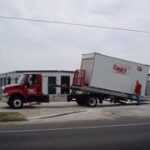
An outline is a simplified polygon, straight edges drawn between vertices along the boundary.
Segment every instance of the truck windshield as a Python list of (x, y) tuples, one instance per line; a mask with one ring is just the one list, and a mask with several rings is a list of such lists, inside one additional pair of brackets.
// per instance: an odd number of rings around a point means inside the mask
[(17, 83), (21, 85), (22, 84), (24, 84), (26, 79), (26, 75), (21, 75), (20, 78), (19, 78)]

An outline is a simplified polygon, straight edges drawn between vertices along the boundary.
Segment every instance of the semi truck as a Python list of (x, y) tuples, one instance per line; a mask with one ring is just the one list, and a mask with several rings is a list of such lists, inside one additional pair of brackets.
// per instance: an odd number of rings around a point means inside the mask
[(12, 108), (13, 108), (17, 109), (22, 108), (25, 103), (37, 102), (40, 103), (49, 102), (49, 97), (46, 88), (46, 78), (44, 75), (40, 74), (22, 74), (19, 79), (17, 84), (13, 84), (7, 85), (2, 87), (2, 93), (3, 101), (6, 101), (8, 105)]
[[(146, 91), (146, 87), (148, 79), (149, 66), (142, 64), (112, 57), (107, 56), (97, 53), (92, 53), (90, 54), (86, 54), (82, 56), (81, 66), (80, 70), (76, 70), (74, 74), (74, 78), (73, 80), (72, 87), (64, 87), (67, 88), (71, 88), (72, 93), (67, 96), (67, 101), (76, 101), (79, 105), (84, 106), (88, 106), (93, 107), (97, 106), (98, 102), (103, 103), (104, 99), (112, 103), (122, 103), (122, 101), (136, 101), (137, 99), (135, 92), (135, 85), (138, 80), (142, 86), (141, 99), (144, 99)], [(13, 108), (18, 109), (23, 107), (25, 103), (30, 103), (34, 102), (43, 103), (49, 103), (49, 96), (47, 90), (46, 78), (44, 75), (35, 73), (33, 74), (23, 74), (20, 78), (17, 84), (13, 84), (5, 86), (2, 89), (3, 97), (9, 106)], [(57, 85), (51, 85), (54, 86), (61, 86)]]
[(49, 93), (48, 87), (49, 88), (53, 91), (54, 90), (55, 92), (56, 88), (61, 88), (59, 89), (63, 91), (64, 95), (66, 93), (64, 92), (69, 93), (70, 89), (70, 81), (64, 82), (62, 81), (61, 85), (58, 85), (57, 82), (53, 82), (50, 84), (48, 84), (48, 80), (49, 76), (46, 75), (48, 74), (40, 73), (32, 73), (28, 72), (30, 73), (25, 73), (20, 76), (18, 81), (17, 84), (10, 84), (2, 87), (2, 100), (6, 102), (12, 108), (18, 109), (23, 107), (25, 103), (35, 104), (46, 103), (50, 102)]
[(147, 83), (148, 79), (149, 65), (145, 65), (143, 64), (125, 60), (108, 56), (98, 53), (91, 53), (89, 54), (84, 54), (82, 57), (81, 65), (80, 70), (76, 70), (74, 74), (74, 78), (72, 88), (72, 93), (68, 96), (67, 100), (70, 101), (76, 101), (79, 105), (84, 106), (88, 106), (93, 107), (97, 106), (97, 103), (103, 103), (104, 99), (112, 103), (118, 103), (122, 104), (123, 103), (136, 101), (138, 100), (135, 91), (136, 86), (137, 82), (141, 84), (141, 89), (140, 100), (144, 100), (145, 98)]

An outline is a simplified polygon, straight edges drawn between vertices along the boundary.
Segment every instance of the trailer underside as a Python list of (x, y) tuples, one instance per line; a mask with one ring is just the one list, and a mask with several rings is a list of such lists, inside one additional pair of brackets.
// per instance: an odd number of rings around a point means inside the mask
[[(137, 101), (137, 96), (134, 94), (123, 93), (115, 91), (104, 89), (92, 87), (83, 86), (85, 87), (75, 86), (73, 86), (72, 89), (72, 93), (69, 95), (68, 96), (67, 100), (70, 101), (76, 101), (79, 105), (83, 106), (85, 105), (93, 107), (97, 106), (97, 104), (98, 102), (102, 104), (104, 100), (105, 101), (109, 101), (111, 103), (117, 103), (124, 104), (135, 101), (136, 103)], [(143, 102), (145, 99), (141, 95), (140, 100)]]

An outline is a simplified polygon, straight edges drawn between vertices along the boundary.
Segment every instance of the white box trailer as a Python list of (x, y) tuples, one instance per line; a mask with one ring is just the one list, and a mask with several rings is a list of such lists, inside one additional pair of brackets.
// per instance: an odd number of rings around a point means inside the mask
[(142, 64), (124, 60), (112, 57), (111, 57), (96, 53), (92, 53), (94, 54), (87, 54), (83, 55), (81, 67), (81, 69), (86, 71), (86, 81), (90, 87), (93, 87), (106, 89), (110, 90), (117, 91), (130, 94), (134, 94), (134, 91), (137, 79), (142, 85), (142, 96), (145, 96), (146, 83), (147, 83), (149, 67), (148, 65), (144, 65)]
[[(83, 54), (82, 59), (80, 71), (78, 71), (78, 80), (77, 78), (78, 84), (75, 80), (72, 88), (75, 94), (69, 95), (68, 100), (75, 99), (83, 99), (78, 97), (80, 95), (75, 93), (78, 93), (74, 91), (76, 91), (81, 92), (80, 97), (84, 95), (87, 100), (90, 96), (86, 97), (88, 95), (86, 94), (91, 95), (100, 99), (109, 98), (112, 100), (112, 97), (116, 100), (120, 102), (120, 99), (129, 100), (127, 99), (136, 100), (135, 91), (136, 82), (139, 81), (142, 86), (141, 96), (144, 97), (146, 92), (146, 86), (148, 78), (149, 66), (143, 64), (125, 60), (108, 56), (102, 54), (97, 53), (93, 53), (89, 54)], [(81, 73), (82, 70), (82, 75)], [(85, 83), (80, 83), (83, 82)]]

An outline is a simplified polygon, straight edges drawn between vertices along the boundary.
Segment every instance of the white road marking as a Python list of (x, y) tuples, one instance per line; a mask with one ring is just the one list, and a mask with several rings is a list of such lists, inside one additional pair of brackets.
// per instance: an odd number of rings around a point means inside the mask
[(53, 131), (68, 130), (80, 130), (80, 129), (84, 130), (93, 129), (108, 128), (123, 127), (138, 127), (148, 125), (150, 125), (150, 122), (146, 122), (142, 123), (136, 123), (120, 124), (107, 125), (91, 126), (80, 127), (76, 127), (72, 128), (74, 127), (62, 128), (57, 128), (41, 129), (35, 129), (19, 130), (11, 130), (3, 131), (5, 130), (0, 130), (0, 134), (3, 133), (31, 133), (42, 132)]

